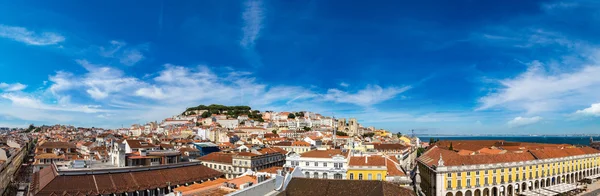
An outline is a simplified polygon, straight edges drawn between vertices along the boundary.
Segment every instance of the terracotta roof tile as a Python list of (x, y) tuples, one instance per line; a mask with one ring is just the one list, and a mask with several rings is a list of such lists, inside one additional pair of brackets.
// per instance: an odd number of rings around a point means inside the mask
[(198, 158), (198, 160), (209, 162), (227, 163), (230, 164), (232, 163), (233, 157), (234, 154), (230, 153), (216, 152), (214, 152), (207, 155)]
[(384, 157), (380, 156), (362, 156), (358, 157), (354, 156), (356, 157), (350, 157), (349, 163), (348, 166), (385, 166), (386, 164), (386, 160)]

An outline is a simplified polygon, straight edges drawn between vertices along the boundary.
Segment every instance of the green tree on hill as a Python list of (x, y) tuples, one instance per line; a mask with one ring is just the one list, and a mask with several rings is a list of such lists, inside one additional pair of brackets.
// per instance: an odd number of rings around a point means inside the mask
[(291, 114), (288, 114), (288, 118), (291, 119), (295, 119), (296, 117), (293, 113), (289, 113)]
[(453, 146), (451, 141), (449, 148), (449, 150), (453, 150)]

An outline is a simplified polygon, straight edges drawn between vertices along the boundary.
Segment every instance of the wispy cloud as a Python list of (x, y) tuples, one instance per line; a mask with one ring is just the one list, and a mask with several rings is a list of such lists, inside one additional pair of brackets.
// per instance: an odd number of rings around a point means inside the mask
[(242, 29), (242, 38), (240, 42), (240, 46), (247, 48), (252, 48), (255, 44), (255, 40), (259, 38), (260, 32), (263, 27), (264, 14), (264, 10), (262, 6), (263, 1), (257, 0), (247, 0), (245, 4), (244, 12), (242, 14), (242, 18), (244, 23)]
[(521, 127), (531, 125), (540, 122), (543, 118), (539, 116), (529, 117), (523, 117), (519, 116), (507, 122), (508, 126), (511, 127)]
[(27, 108), (47, 110), (60, 111), (76, 112), (91, 113), (95, 113), (102, 112), (105, 110), (99, 109), (99, 105), (61, 105), (63, 106), (55, 105), (49, 105), (44, 103), (40, 100), (36, 98), (28, 96), (24, 96), (16, 94), (9, 93), (5, 93), (0, 95), (1, 98), (7, 99), (11, 101), (13, 105)]
[(132, 66), (145, 59), (143, 52), (148, 50), (148, 44), (143, 44), (136, 46), (128, 46), (127, 42), (112, 40), (109, 46), (101, 46), (97, 47), (98, 49), (98, 54), (103, 57), (109, 58), (113, 58), (118, 59), (121, 64), (129, 66)]
[(339, 85), (342, 87), (349, 87), (349, 84), (344, 82), (341, 82)]
[(529, 65), (529, 69), (525, 72), (514, 78), (503, 79), (498, 81), (500, 85), (496, 92), (491, 93), (483, 97), (479, 100), (482, 105), (476, 110), (484, 110), (492, 108), (503, 108), (531, 113), (536, 113), (546, 111), (559, 111), (568, 109), (579, 104), (589, 102), (594, 100), (600, 88), (600, 70), (600, 66), (591, 65), (569, 72), (552, 73), (545, 70), (544, 66), (541, 62), (534, 61)]
[(399, 87), (391, 87), (383, 88), (377, 85), (367, 85), (365, 89), (362, 89), (354, 93), (344, 91), (337, 89), (329, 89), (324, 96), (324, 100), (333, 101), (339, 103), (348, 103), (366, 107), (374, 105), (393, 98), (397, 95), (410, 89), (411, 89), (411, 86)]
[(30, 45), (36, 45), (40, 46), (47, 45), (53, 45), (65, 41), (65, 37), (57, 33), (51, 32), (44, 32), (38, 33), (27, 29), (23, 27), (9, 26), (0, 24), (0, 37), (11, 39), (20, 42)]
[(20, 83), (9, 84), (5, 83), (0, 83), (0, 90), (8, 92), (16, 91), (20, 91), (26, 88), (28, 86)]

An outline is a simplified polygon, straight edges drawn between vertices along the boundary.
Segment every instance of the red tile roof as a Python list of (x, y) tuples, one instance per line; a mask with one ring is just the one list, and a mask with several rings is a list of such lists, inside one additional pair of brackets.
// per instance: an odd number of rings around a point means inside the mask
[(224, 174), (201, 165), (173, 165), (169, 168), (153, 167), (147, 167), (151, 170), (125, 171), (115, 171), (110, 173), (96, 174), (66, 174), (57, 172), (53, 167), (47, 167), (34, 174), (31, 189), (34, 195), (93, 195), (117, 193), (131, 192), (139, 190), (141, 191), (149, 189), (163, 188), (167, 187), (167, 182), (170, 182), (172, 186), (219, 177)]
[(232, 158), (234, 154), (230, 153), (216, 152), (214, 152), (207, 155), (198, 158), (198, 160), (209, 162), (214, 162), (231, 164), (232, 162)]
[(386, 160), (384, 157), (380, 156), (362, 156), (358, 157), (350, 157), (350, 158), (348, 166), (386, 166)]

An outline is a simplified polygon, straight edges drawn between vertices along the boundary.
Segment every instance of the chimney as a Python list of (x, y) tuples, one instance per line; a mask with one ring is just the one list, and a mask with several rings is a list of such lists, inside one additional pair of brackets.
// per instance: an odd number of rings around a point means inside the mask
[(365, 163), (368, 163), (368, 157), (370, 156), (365, 156)]

